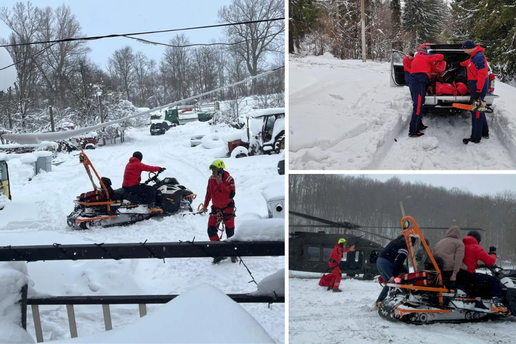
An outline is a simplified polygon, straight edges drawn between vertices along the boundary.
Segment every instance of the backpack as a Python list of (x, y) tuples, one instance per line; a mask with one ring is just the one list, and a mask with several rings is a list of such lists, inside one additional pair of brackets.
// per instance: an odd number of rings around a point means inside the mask
[(99, 191), (100, 190), (96, 190), (94, 191), (87, 192), (79, 195), (79, 201), (82, 202), (88, 202), (86, 203), (93, 202), (99, 202), (106, 201), (106, 199), (105, 194), (103, 190)]

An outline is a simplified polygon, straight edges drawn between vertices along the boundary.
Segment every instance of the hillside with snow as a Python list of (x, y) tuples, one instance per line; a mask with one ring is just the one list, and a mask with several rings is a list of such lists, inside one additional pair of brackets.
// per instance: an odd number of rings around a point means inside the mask
[(516, 169), (516, 88), (496, 80), (495, 93), (501, 97), (495, 99), (493, 106), (494, 114), (486, 114), (490, 132), (490, 140), (483, 139), (480, 144), (463, 145), (462, 139), (471, 136), (471, 119), (469, 113), (454, 115), (431, 115), (423, 117), (424, 124), (428, 126), (423, 137), (417, 138), (408, 138), (408, 128), (412, 111), (412, 103), (408, 87), (389, 87), (390, 63), (354, 60), (339, 60), (326, 53), (322, 56), (290, 57), (289, 67), (289, 167), (294, 170), (511, 170)]

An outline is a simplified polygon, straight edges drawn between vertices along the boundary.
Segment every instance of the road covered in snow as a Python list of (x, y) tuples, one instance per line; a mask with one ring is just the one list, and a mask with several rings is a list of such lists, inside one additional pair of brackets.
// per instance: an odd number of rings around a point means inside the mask
[(442, 115), (431, 115), (424, 117), (423, 123), (429, 126), (422, 138), (408, 138), (408, 130), (412, 109), (412, 103), (408, 87), (389, 87), (390, 63), (353, 60), (339, 60), (327, 54), (322, 56), (290, 57), (289, 68), (289, 163), (292, 170), (498, 170), (516, 169), (516, 88), (496, 80), (495, 93), (501, 97), (494, 101), (494, 114), (487, 114), (491, 138), (478, 144), (463, 144), (462, 139), (471, 136), (471, 121), (469, 113)]

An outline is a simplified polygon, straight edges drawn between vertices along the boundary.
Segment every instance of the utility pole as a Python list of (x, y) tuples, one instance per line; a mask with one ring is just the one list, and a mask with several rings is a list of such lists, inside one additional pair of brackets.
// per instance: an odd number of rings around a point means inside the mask
[(51, 132), (55, 132), (54, 119), (53, 114), (53, 110), (52, 106), (49, 106), (49, 113), (51, 125)]
[(362, 43), (362, 61), (365, 62), (366, 62), (366, 52), (365, 33), (365, 17), (364, 0), (361, 0), (361, 23)]

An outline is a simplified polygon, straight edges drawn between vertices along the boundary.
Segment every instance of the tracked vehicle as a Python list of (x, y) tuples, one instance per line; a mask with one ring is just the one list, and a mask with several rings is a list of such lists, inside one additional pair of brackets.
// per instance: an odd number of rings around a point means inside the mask
[[(379, 306), (379, 315), (386, 319), (394, 321), (401, 321), (414, 324), (426, 324), (436, 322), (459, 322), (484, 320), (496, 318), (500, 319), (511, 315), (516, 315), (516, 270), (505, 270), (498, 267), (490, 268), (492, 274), (498, 278), (504, 286), (503, 297), (502, 301), (491, 299), (482, 299), (483, 303), (489, 309), (481, 310), (475, 307), (475, 299), (468, 296), (463, 287), (459, 286), (455, 289), (448, 289), (443, 282), (441, 270), (436, 259), (432, 254), (415, 220), (409, 216), (404, 216), (401, 221), (402, 227), (402, 232), (405, 237), (414, 272), (402, 275), (395, 279), (395, 283), (386, 283), (391, 289), (388, 296)], [(428, 270), (418, 271), (410, 236), (418, 236), (428, 255), (429, 259)]]

